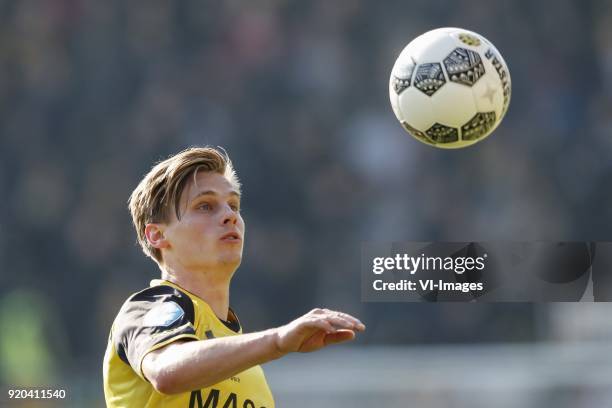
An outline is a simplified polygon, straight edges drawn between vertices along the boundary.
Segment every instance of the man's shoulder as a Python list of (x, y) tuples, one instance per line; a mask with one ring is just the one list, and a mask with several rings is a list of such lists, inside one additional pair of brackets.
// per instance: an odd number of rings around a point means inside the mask
[(112, 325), (109, 341), (113, 343), (116, 352), (120, 359), (127, 364), (131, 365), (135, 372), (140, 375), (140, 362), (145, 353), (151, 348), (180, 336), (192, 339), (197, 339), (194, 327), (194, 305), (189, 296), (179, 289), (170, 285), (157, 284), (131, 294), (120, 309)]
[(188, 294), (175, 287), (168, 285), (162, 283), (147, 287), (130, 295), (120, 308), (115, 322), (123, 317), (130, 316), (131, 318), (142, 315), (153, 309), (159, 310), (164, 305), (170, 305), (177, 306), (188, 316), (189, 320), (193, 320), (194, 312), (194, 305), (192, 300)]
[(154, 302), (162, 300), (168, 297), (186, 298), (189, 299), (189, 297), (186, 293), (175, 287), (167, 284), (162, 283), (160, 284), (156, 284), (145, 288), (129, 296), (126, 302), (134, 302), (138, 301), (145, 302)]

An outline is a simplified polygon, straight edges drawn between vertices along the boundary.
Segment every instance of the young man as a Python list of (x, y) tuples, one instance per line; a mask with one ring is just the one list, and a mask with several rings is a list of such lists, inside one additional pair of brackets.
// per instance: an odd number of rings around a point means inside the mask
[(129, 206), (140, 244), (146, 254), (155, 260), (161, 270), (161, 279), (152, 281), (151, 286), (129, 297), (120, 310), (111, 329), (103, 367), (105, 399), (108, 407), (216, 407), (273, 408), (274, 401), (260, 365), (291, 352), (311, 352), (331, 344), (352, 340), (357, 332), (366, 328), (359, 320), (347, 314), (324, 309), (316, 309), (283, 326), (259, 332), (244, 334), (237, 316), (229, 306), (229, 290), (231, 278), (241, 262), (245, 230), (245, 225), (240, 213), (240, 185), (229, 158), (215, 149), (206, 147), (188, 149), (155, 165), (131, 194)]

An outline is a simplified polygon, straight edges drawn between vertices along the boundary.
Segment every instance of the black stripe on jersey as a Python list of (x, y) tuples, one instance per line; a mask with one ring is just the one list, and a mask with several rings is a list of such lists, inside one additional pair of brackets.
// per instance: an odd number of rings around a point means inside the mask
[[(175, 337), (187, 334), (195, 335), (194, 320), (194, 305), (188, 295), (173, 287), (165, 285), (157, 285), (143, 290), (130, 297), (123, 305), (115, 320), (113, 327), (113, 342), (117, 353), (121, 360), (130, 365), (138, 373), (141, 359), (146, 352), (156, 345), (169, 340)], [(145, 324), (144, 317), (152, 310), (171, 302), (179, 306), (183, 313), (177, 319), (166, 325), (150, 326)], [(176, 306), (169, 304), (171, 308)]]
[(222, 323), (228, 328), (233, 331), (237, 333), (240, 331), (240, 323), (237, 321), (231, 321), (221, 320)]
[(228, 316), (228, 320), (221, 320), (223, 324), (231, 330), (237, 333), (241, 331), (241, 325), (239, 320), (236, 314), (232, 308), (230, 306)]

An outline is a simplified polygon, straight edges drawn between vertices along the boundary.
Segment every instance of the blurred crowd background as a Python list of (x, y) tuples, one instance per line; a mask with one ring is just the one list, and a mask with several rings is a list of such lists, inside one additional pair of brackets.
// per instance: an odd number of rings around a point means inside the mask
[[(4, 197), (0, 202), (0, 385), (58, 384), (66, 387), (75, 406), (102, 405), (101, 363), (112, 319), (127, 296), (158, 276), (158, 269), (139, 249), (125, 202), (135, 185), (155, 162), (192, 145), (225, 146), (244, 184), (243, 214), (247, 227), (245, 258), (233, 282), (231, 302), (248, 332), (279, 325), (316, 306), (338, 308), (359, 316), (369, 326), (354, 348), (403, 346), (403, 350), (417, 350), (425, 344), (539, 344), (546, 341), (611, 340), (608, 305), (456, 304), (365, 304), (360, 301), (360, 242), (416, 240), (612, 240), (612, 192), (607, 183), (612, 172), (612, 3), (602, 0), (431, 1), (427, 0), (389, 1), (170, 1), (21, 0), (0, 2), (0, 189)], [(396, 121), (388, 102), (388, 77), (396, 56), (411, 39), (432, 28), (455, 25), (481, 33), (495, 44), (509, 65), (514, 87), (509, 112), (499, 129), (488, 140), (458, 152), (427, 147), (408, 136)], [(581, 398), (567, 407), (599, 406), (582, 391)], [(421, 395), (420, 407), (458, 406), (440, 402)], [(534, 407), (562, 406), (553, 398), (532, 402)], [(369, 403), (365, 406), (408, 406), (396, 401)]]

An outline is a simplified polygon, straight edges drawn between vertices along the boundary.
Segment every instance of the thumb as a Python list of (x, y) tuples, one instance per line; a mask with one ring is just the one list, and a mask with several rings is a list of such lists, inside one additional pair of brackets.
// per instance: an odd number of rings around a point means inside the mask
[(338, 331), (334, 333), (327, 334), (324, 339), (325, 345), (330, 345), (352, 340), (355, 338), (355, 333), (351, 330), (347, 330), (343, 329)]

